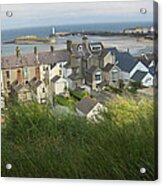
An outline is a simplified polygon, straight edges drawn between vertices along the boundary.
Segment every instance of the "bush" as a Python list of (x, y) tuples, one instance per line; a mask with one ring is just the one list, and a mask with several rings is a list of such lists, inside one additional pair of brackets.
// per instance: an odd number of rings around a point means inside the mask
[(80, 92), (70, 90), (70, 95), (75, 98), (75, 99), (80, 100), (84, 97), (84, 94), (82, 93), (78, 93)]
[(74, 100), (70, 98), (66, 98), (62, 96), (55, 96), (55, 101), (59, 104), (63, 106), (64, 106), (68, 107), (72, 110), (76, 109), (74, 108), (75, 102)]
[[(84, 119), (76, 116), (69, 115), (59, 116), (44, 106), (36, 103), (32, 103), (23, 105), (14, 105), (10, 107), (6, 115), (5, 124), (2, 129), (2, 176), (23, 177), (79, 178), (100, 179), (109, 179), (154, 180), (155, 176), (154, 145), (154, 140), (153, 103), (149, 101), (144, 100), (138, 103), (131, 99), (118, 98), (118, 100), (110, 101), (106, 106), (108, 109), (103, 113), (103, 120), (95, 124), (90, 123)], [(12, 169), (7, 171), (5, 167), (7, 163), (12, 163)], [(145, 167), (148, 171), (144, 174), (140, 173), (140, 167)]]

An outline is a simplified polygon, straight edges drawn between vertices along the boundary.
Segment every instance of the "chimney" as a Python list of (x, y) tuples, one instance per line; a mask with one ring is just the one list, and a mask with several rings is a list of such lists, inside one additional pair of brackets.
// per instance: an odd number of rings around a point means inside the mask
[(17, 46), (16, 49), (16, 56), (19, 57), (20, 55), (20, 47)]
[(19, 69), (18, 68), (17, 74), (17, 78), (18, 84), (23, 84), (23, 80), (22, 71)]
[(67, 49), (70, 53), (71, 52), (72, 42), (71, 40), (67, 40)]
[(54, 46), (50, 46), (50, 50), (52, 54), (54, 51)]
[(34, 48), (34, 54), (37, 55), (38, 53), (36, 45)]
[(40, 67), (38, 65), (35, 70), (36, 75), (36, 79), (39, 80), (40, 80)]

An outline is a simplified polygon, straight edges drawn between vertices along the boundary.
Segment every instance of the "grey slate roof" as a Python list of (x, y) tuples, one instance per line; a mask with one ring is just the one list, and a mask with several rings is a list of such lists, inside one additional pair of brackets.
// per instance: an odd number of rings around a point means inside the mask
[[(74, 54), (76, 58), (81, 58), (82, 56), (83, 59), (87, 59), (91, 54), (90, 50), (88, 48), (85, 43), (73, 43), (72, 46), (72, 54)], [(81, 44), (82, 48), (82, 51), (78, 51), (78, 48)]]
[[(111, 52), (111, 54), (115, 56), (116, 60), (117, 61), (118, 61), (117, 65), (121, 70), (126, 72), (130, 72), (133, 68), (138, 62), (129, 52), (119, 52), (116, 47), (111, 47), (113, 48), (109, 48), (103, 49), (103, 53), (101, 54), (101, 58), (104, 58), (107, 53), (110, 52)], [(108, 65), (108, 69), (109, 71), (109, 67)]]
[(142, 62), (147, 68), (154, 59), (154, 55), (152, 54), (145, 54), (145, 55), (137, 57), (137, 60)]
[(130, 78), (137, 82), (141, 82), (148, 72), (138, 71), (140, 70), (136, 71), (132, 77)]
[(36, 87), (36, 88), (42, 84), (42, 81), (41, 80), (37, 80), (35, 76), (34, 78), (32, 78), (30, 82), (29, 82), (31, 86)]
[(102, 70), (106, 72), (109, 72), (112, 68), (114, 65), (115, 64), (112, 64), (108, 63)]
[(18, 81), (17, 80), (15, 81), (11, 84), (12, 89), (16, 91), (18, 93), (20, 93), (23, 88), (23, 92), (29, 92), (30, 90), (29, 91), (29, 86), (28, 85), (18, 84)]
[(38, 54), (38, 60), (39, 60), (41, 64), (54, 64), (58, 62), (67, 61), (69, 61), (69, 55), (67, 51), (65, 50), (57, 50), (53, 52), (42, 52)]
[(149, 68), (149, 73), (154, 76), (154, 75), (156, 72), (155, 67), (153, 66)]
[(97, 100), (89, 97), (86, 97), (84, 98), (80, 101), (77, 103), (76, 108), (82, 112), (83, 113), (87, 115), (96, 105), (98, 102)]
[(32, 53), (23, 55), (20, 55), (18, 58), (16, 55), (10, 56), (5, 56), (1, 58), (1, 68), (4, 69), (12, 69), (25, 66), (33, 66), (37, 65), (37, 61), (36, 56)]
[(110, 52), (114, 55), (117, 55), (119, 52), (116, 47), (113, 47), (105, 49), (108, 51), (106, 52)]
[(85, 71), (92, 74), (96, 71), (98, 67), (93, 65), (94, 66), (92, 66), (87, 70)]
[(68, 77), (68, 78), (72, 80), (75, 80), (82, 79), (82, 78), (79, 74), (75, 73), (70, 74)]
[(118, 63), (116, 65), (123, 71), (127, 72), (131, 72), (131, 71), (135, 66), (138, 62), (130, 53), (126, 52), (119, 52), (121, 53), (117, 53), (116, 56), (116, 61), (118, 61)]
[(56, 81), (60, 79), (60, 76), (56, 75), (57, 76), (54, 76), (51, 80), (54, 84)]
[(16, 55), (10, 56), (3, 56), (1, 59), (1, 68), (4, 69), (12, 69), (25, 66), (36, 66), (38, 62), (38, 61), (42, 64), (54, 64), (58, 62), (65, 61), (69, 61), (69, 55), (67, 51), (65, 50), (57, 50), (53, 52), (42, 52), (38, 53), (38, 60), (35, 54), (33, 53), (22, 55), (21, 54), (18, 58)]

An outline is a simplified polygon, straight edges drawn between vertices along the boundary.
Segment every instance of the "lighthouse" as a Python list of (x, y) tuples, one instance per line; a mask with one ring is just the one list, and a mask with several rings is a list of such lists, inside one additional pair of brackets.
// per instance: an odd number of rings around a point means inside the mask
[(55, 35), (56, 34), (55, 27), (53, 27), (52, 30), (52, 35)]
[(52, 37), (56, 36), (56, 30), (54, 26), (52, 29), (52, 33), (48, 36), (50, 37)]

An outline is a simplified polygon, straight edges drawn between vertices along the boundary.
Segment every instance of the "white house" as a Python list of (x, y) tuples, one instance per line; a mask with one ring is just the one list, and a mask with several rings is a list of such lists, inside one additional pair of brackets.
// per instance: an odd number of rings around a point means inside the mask
[(139, 63), (136, 63), (134, 67), (132, 69), (129, 74), (130, 74), (130, 78), (133, 76), (136, 71), (140, 71), (147, 72), (149, 71), (147, 67), (140, 61), (137, 62)]
[(54, 95), (64, 94), (66, 90), (67, 88), (68, 90), (68, 81), (64, 78), (61, 77), (57, 75), (55, 76), (51, 79), (51, 87), (52, 91), (56, 94)]
[(39, 103), (45, 103), (47, 98), (48, 90), (47, 92), (47, 87), (46, 87), (44, 82), (40, 80), (37, 80), (35, 77), (29, 82), (31, 87), (32, 92), (32, 96), (34, 100), (35, 100)]
[(144, 86), (148, 87), (153, 86), (153, 75), (151, 73), (147, 72), (139, 71), (139, 70), (135, 72), (135, 74), (131, 77), (131, 81), (132, 80), (136, 82), (141, 82), (143, 86)]
[(88, 97), (83, 98), (81, 101), (78, 102), (76, 106), (76, 110), (79, 115), (79, 116), (86, 117), (86, 119), (91, 120), (92, 120), (96, 121), (98, 116), (99, 118), (100, 116), (99, 117), (100, 110), (101, 112), (104, 108), (105, 107), (101, 104), (95, 99)]

